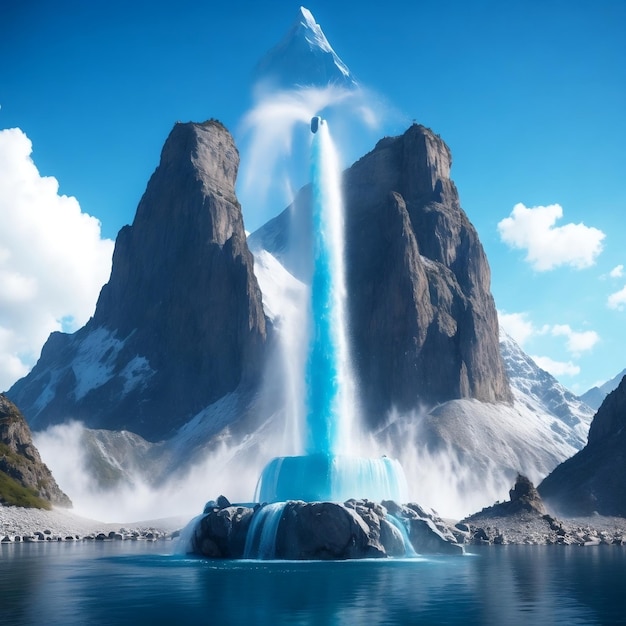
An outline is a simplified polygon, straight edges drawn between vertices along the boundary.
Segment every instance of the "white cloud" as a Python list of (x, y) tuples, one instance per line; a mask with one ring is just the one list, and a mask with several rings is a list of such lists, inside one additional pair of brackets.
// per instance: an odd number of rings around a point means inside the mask
[(532, 336), (535, 334), (536, 330), (532, 323), (528, 318), (527, 312), (515, 313), (507, 313), (498, 311), (498, 315), (499, 323), (505, 332), (509, 335), (521, 346)]
[(571, 353), (575, 355), (579, 355), (583, 352), (590, 350), (597, 344), (600, 338), (597, 332), (591, 330), (579, 332), (573, 331), (569, 325), (563, 324), (553, 326), (551, 331), (554, 336), (563, 336), (567, 337), (566, 349)]
[(621, 278), (624, 274), (623, 269), (624, 271), (624, 266), (623, 264), (619, 264), (609, 272), (609, 276), (612, 278)]
[(63, 329), (74, 330), (84, 324), (93, 312), (100, 288), (109, 277), (113, 247), (113, 241), (100, 239), (100, 221), (82, 212), (76, 198), (58, 194), (58, 181), (52, 177), (41, 177), (31, 157), (32, 143), (22, 130), (14, 128), (0, 131), (0, 389), (6, 389), (32, 367), (44, 342), (52, 331)]
[(510, 247), (527, 251), (526, 259), (536, 271), (547, 271), (563, 265), (568, 265), (577, 269), (581, 269), (592, 266), (602, 250), (602, 241), (605, 237), (604, 233), (598, 229), (586, 226), (582, 223), (576, 224), (571, 223), (556, 227), (555, 222), (563, 216), (563, 208), (558, 204), (528, 208), (521, 202), (514, 206), (511, 215), (498, 223), (498, 230), (502, 241)]
[(502, 311), (498, 311), (498, 315), (499, 323), (506, 333), (512, 337), (522, 347), (531, 337), (544, 335), (550, 332), (550, 326), (545, 324), (541, 327), (537, 327), (529, 318), (528, 312), (512, 313), (507, 313)]
[(556, 361), (548, 357), (542, 356), (537, 356), (533, 355), (531, 357), (537, 365), (557, 378), (564, 375), (569, 376), (577, 376), (580, 372), (580, 367), (570, 362), (564, 362)]
[(607, 306), (612, 309), (616, 309), (620, 311), (624, 310), (626, 307), (626, 285), (622, 289), (608, 296)]

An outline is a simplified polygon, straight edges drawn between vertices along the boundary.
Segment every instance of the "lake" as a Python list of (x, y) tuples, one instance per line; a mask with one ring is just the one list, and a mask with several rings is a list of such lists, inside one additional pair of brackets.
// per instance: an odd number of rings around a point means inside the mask
[(216, 624), (225, 625), (330, 624), (473, 624), (522, 625), (626, 624), (626, 548), (617, 546), (576, 547), (552, 546), (498, 546), (470, 547), (472, 554), (461, 557), (330, 562), (213, 561), (170, 554), (171, 542), (124, 541), (63, 543), (51, 542), (0, 545), (0, 622), (3, 626), (51, 624)]

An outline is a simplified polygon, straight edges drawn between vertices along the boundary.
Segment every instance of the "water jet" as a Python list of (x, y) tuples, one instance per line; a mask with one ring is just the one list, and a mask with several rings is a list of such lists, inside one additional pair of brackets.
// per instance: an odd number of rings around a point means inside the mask
[(311, 120), (311, 180), (312, 192), (311, 223), (314, 259), (310, 301), (311, 330), (305, 378), (307, 394), (307, 411), (304, 429), (304, 455), (274, 458), (267, 464), (260, 477), (255, 496), (256, 501), (273, 503), (290, 500), (342, 502), (350, 498), (364, 498), (375, 501), (388, 500), (403, 501), (407, 492), (405, 475), (398, 461), (388, 458), (362, 458), (351, 453), (356, 439), (355, 426), (356, 403), (349, 351), (344, 260), (344, 219), (339, 162), (326, 121), (316, 115)]

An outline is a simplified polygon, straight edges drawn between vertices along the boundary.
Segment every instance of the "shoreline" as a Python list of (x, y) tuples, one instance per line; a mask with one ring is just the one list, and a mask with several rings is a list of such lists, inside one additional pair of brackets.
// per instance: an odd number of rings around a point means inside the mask
[(83, 517), (69, 509), (55, 508), (49, 510), (0, 505), (0, 543), (14, 543), (26, 541), (69, 541), (113, 539), (141, 539), (158, 540), (173, 539), (189, 520), (185, 517), (175, 516), (161, 519), (132, 522), (103, 522)]
[(455, 528), (466, 527), (464, 534), (465, 545), (573, 545), (580, 546), (611, 545), (626, 546), (626, 518), (596, 515), (581, 517), (561, 518), (535, 513), (520, 513), (512, 516), (496, 516), (476, 514), (459, 523)]
[[(525, 513), (507, 517), (477, 515), (457, 523), (453, 520), (445, 520), (450, 528), (456, 531), (457, 539), (463, 545), (571, 545), (588, 546), (597, 545), (626, 545), (626, 518), (595, 515), (586, 517), (562, 518)], [(11, 543), (34, 541), (130, 540), (134, 539), (169, 540), (174, 539), (192, 518), (180, 516), (130, 522), (103, 522), (83, 517), (67, 509), (55, 508), (51, 510), (35, 509), (0, 505), (0, 543)]]

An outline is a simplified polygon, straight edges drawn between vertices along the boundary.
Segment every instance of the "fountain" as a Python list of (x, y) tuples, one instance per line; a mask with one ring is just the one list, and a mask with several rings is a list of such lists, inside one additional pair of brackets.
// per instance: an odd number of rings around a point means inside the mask
[(373, 501), (389, 500), (404, 501), (407, 492), (404, 474), (399, 463), (391, 458), (363, 458), (351, 454), (355, 438), (354, 423), (356, 401), (353, 388), (347, 334), (346, 294), (343, 245), (343, 204), (341, 194), (341, 174), (336, 153), (326, 121), (316, 116), (311, 121), (312, 141), (311, 156), (312, 222), (314, 266), (311, 288), (310, 316), (312, 328), (306, 372), (307, 412), (304, 434), (304, 455), (274, 458), (267, 464), (260, 477), (255, 496), (257, 502), (275, 503), (290, 500), (342, 502), (350, 498), (366, 498)]
[(305, 376), (307, 409), (301, 444), (303, 455), (275, 457), (264, 467), (258, 482), (253, 505), (231, 504), (224, 496), (207, 503), (203, 514), (194, 519), (181, 534), (180, 551), (212, 558), (280, 559), (331, 559), (376, 558), (389, 556), (414, 557), (416, 553), (463, 554), (463, 549), (441, 519), (426, 512), (417, 504), (400, 505), (407, 497), (406, 479), (400, 463), (388, 457), (364, 458), (353, 453), (358, 449), (357, 410), (348, 347), (343, 245), (343, 210), (341, 196), (341, 176), (338, 161), (326, 122), (317, 116), (310, 123), (313, 135), (311, 155), (312, 201), (312, 223), (314, 263), (310, 301), (311, 328)]

